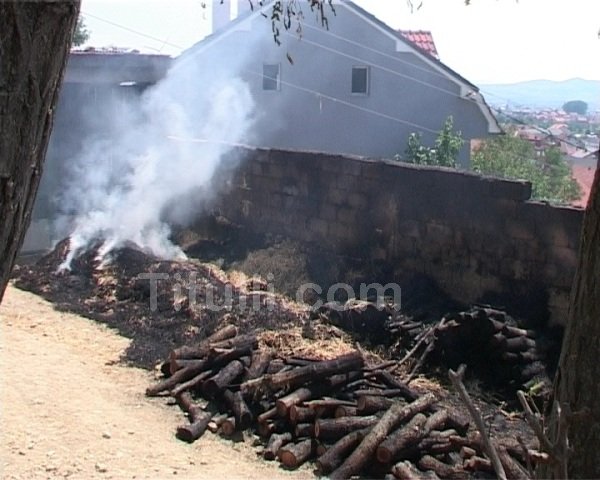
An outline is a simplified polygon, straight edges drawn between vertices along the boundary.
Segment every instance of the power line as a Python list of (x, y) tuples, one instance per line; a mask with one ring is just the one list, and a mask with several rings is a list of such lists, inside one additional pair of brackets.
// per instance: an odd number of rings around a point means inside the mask
[[(390, 120), (417, 128), (431, 133), (438, 134), (440, 130), (434, 130), (422, 125), (406, 120), (375, 110), (352, 103), (337, 97), (332, 96), (324, 93), (289, 82), (280, 79), (281, 84), (298, 90), (307, 93), (316, 95), (320, 99), (325, 99), (343, 105)], [(263, 73), (250, 70), (245, 70), (246, 72), (259, 77), (264, 77)]]
[[(469, 101), (479, 105), (479, 102), (472, 98), (462, 96), (451, 91), (389, 68), (349, 54), (302, 37), (302, 42), (315, 46), (335, 54), (366, 64), (375, 68), (441, 92), (459, 99)], [(315, 94), (322, 98), (354, 108), (369, 113), (433, 133), (439, 133), (427, 127), (364, 107), (359, 106), (350, 102), (290, 83), (282, 81), (283, 84), (302, 91)], [(308, 24), (303, 27), (313, 29), (380, 55), (433, 75), (446, 79), (447, 77), (433, 70), (418, 66), (377, 49), (366, 46), (347, 38), (326, 30), (322, 30)], [(85, 15), (129, 32), (161, 43), (163, 47), (167, 45), (183, 51), (184, 47), (171, 43), (166, 40), (153, 36), (86, 12), (81, 12)], [(490, 106), (491, 110), (501, 114), (522, 125), (531, 127), (550, 138), (557, 139), (576, 148), (582, 149), (579, 145), (567, 140), (560, 139), (551, 133), (532, 124), (528, 124), (520, 119), (513, 117)], [(492, 94), (491, 95), (504, 100), (508, 99)], [(287, 36), (294, 37), (290, 32), (286, 32)], [(482, 92), (487, 94), (490, 92)]]
[(186, 48), (168, 42), (167, 40), (152, 36), (117, 23), (110, 20), (105, 19), (84, 11), (80, 12), (85, 16), (87, 16), (129, 32), (161, 43), (163, 46), (167, 45), (178, 49), (182, 51)]

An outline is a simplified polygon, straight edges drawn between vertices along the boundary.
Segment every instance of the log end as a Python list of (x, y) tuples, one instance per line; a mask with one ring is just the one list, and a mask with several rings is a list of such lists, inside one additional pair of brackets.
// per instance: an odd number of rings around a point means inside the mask
[(236, 418), (232, 417), (226, 420), (221, 424), (221, 428), (220, 431), (222, 435), (229, 437), (233, 435), (235, 433), (236, 429), (236, 424), (235, 419)]
[(379, 462), (384, 464), (388, 464), (392, 462), (392, 457), (391, 453), (387, 448), (380, 446), (379, 446), (376, 451), (376, 457)]
[(176, 437), (179, 439), (188, 443), (192, 443), (197, 439), (194, 433), (189, 426), (185, 425), (186, 426), (179, 426), (176, 431)]
[(294, 453), (288, 450), (284, 449), (279, 449), (278, 456), (280, 461), (284, 467), (290, 469), (295, 469), (299, 467), (299, 463)]

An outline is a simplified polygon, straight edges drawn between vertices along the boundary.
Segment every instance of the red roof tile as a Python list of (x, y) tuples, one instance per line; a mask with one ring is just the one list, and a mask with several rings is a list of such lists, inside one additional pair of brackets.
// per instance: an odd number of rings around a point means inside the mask
[(439, 60), (440, 58), (431, 32), (427, 31), (419, 30), (398, 30), (399, 33), (405, 38), (414, 44), (419, 48), (435, 58)]
[(572, 167), (573, 178), (579, 183), (582, 193), (581, 198), (573, 203), (573, 205), (583, 207), (585, 208), (587, 206), (596, 170), (595, 168), (576, 165)]

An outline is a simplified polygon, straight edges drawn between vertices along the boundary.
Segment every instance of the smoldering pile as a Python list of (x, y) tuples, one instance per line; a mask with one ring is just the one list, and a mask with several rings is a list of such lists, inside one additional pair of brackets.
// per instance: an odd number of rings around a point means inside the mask
[(38, 294), (55, 304), (56, 309), (74, 312), (109, 325), (133, 340), (125, 359), (138, 366), (151, 368), (175, 346), (195, 342), (205, 337), (223, 323), (233, 322), (241, 329), (275, 329), (300, 330), (307, 313), (305, 308), (288, 301), (283, 297), (270, 292), (262, 280), (235, 273), (227, 274), (214, 265), (202, 263), (194, 260), (170, 261), (163, 260), (131, 244), (119, 248), (103, 258), (98, 257), (99, 242), (72, 260), (69, 269), (60, 269), (69, 252), (69, 240), (65, 239), (56, 245), (54, 250), (34, 264), (16, 267), (12, 277), (18, 287)]
[[(309, 310), (267, 290), (262, 280), (224, 272), (214, 266), (194, 261), (163, 261), (130, 244), (112, 253), (110, 258), (99, 259), (97, 246), (72, 261), (70, 270), (57, 272), (67, 255), (69, 245), (66, 239), (35, 265), (21, 267), (14, 273), (17, 286), (34, 291), (54, 302), (57, 307), (79, 313), (118, 328), (134, 341), (126, 359), (150, 368), (162, 357), (164, 380), (149, 388), (148, 393), (172, 396), (188, 414), (191, 423), (178, 429), (180, 438), (192, 441), (207, 429), (229, 438), (249, 431), (259, 437), (264, 459), (277, 458), (289, 469), (311, 459), (321, 473), (340, 471), (332, 476), (349, 473), (372, 476), (391, 474), (398, 476), (462, 477), (490, 475), (490, 462), (484, 454), (481, 438), (469, 424), (462, 404), (439, 383), (409, 376), (416, 356), (404, 366), (380, 349), (357, 348), (351, 335), (320, 317), (309, 322)], [(508, 467), (518, 470), (528, 460), (514, 441), (517, 435), (528, 440), (531, 434), (521, 418), (499, 414), (495, 408), (479, 401), (480, 408), (487, 413), (488, 427)], [(427, 339), (441, 336), (441, 325), (423, 325), (413, 319), (384, 314), (384, 335), (393, 339), (397, 355), (409, 356), (428, 347)], [(140, 279), (140, 274), (162, 275), (154, 295), (148, 279)], [(368, 439), (369, 445), (376, 440), (377, 449), (360, 447)], [(443, 321), (456, 335), (450, 316)], [(195, 290), (196, 302), (183, 293)], [(208, 309), (210, 302), (227, 308)], [(376, 321), (368, 325), (376, 330)]]

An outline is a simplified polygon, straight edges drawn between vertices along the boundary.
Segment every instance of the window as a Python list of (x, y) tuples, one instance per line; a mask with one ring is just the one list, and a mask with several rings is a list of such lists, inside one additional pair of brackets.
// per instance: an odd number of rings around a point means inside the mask
[(369, 68), (365, 66), (354, 66), (352, 69), (352, 77), (351, 94), (358, 94), (367, 95), (369, 92)]
[(263, 64), (263, 90), (280, 90), (280, 64)]

